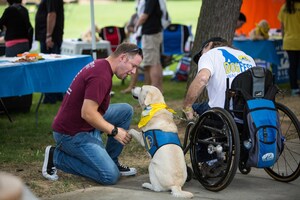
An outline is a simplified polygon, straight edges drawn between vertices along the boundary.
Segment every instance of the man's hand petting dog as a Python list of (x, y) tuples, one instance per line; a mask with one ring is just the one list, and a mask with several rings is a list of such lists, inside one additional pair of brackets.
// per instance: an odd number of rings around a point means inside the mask
[(132, 137), (127, 131), (119, 127), (118, 128), (118, 134), (115, 136), (113, 137), (118, 141), (123, 145), (126, 145), (127, 144), (131, 141)]

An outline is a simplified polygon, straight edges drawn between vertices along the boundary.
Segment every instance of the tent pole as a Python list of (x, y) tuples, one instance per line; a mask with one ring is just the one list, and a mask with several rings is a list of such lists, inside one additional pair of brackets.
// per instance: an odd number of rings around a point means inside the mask
[(91, 21), (91, 25), (92, 41), (92, 55), (94, 60), (97, 59), (96, 48), (95, 30), (95, 26), (94, 13), (94, 0), (90, 0), (90, 5)]

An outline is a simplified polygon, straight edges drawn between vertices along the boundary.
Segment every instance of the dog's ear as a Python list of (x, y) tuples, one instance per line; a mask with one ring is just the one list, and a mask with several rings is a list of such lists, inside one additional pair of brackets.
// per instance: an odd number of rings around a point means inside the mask
[(144, 102), (145, 105), (147, 106), (151, 104), (152, 102), (153, 104), (152, 98), (153, 100), (153, 94), (154, 96), (153, 92), (149, 91), (147, 91), (146, 96)]
[(144, 102), (145, 105), (149, 105), (155, 103), (164, 103), (164, 99), (162, 94), (158, 88), (151, 86), (150, 86), (148, 90), (147, 91), (147, 92)]

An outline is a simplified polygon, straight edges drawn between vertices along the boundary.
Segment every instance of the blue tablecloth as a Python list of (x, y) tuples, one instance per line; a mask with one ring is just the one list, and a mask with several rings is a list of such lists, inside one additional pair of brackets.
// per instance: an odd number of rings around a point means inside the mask
[(251, 40), (234, 40), (233, 42), (233, 46), (243, 51), (255, 59), (260, 59), (265, 61), (269, 63), (271, 63), (272, 69), (276, 79), (276, 83), (285, 83), (289, 82), (289, 77), (288, 73), (289, 65), (287, 53), (283, 50), (282, 49), (282, 40), (259, 40), (255, 41)]
[(43, 93), (50, 92), (65, 92), (76, 74), (82, 69), (85, 65), (93, 60), (91, 56), (87, 55), (78, 55), (74, 56), (64, 56), (56, 58), (41, 60), (36, 62), (24, 63), (10, 63), (6, 61), (9, 59), (4, 57), (0, 58), (0, 97), (18, 96), (21, 95), (30, 94), (34, 92), (39, 92)]
[(277, 46), (282, 44), (282, 40), (255, 40), (257, 41), (251, 40), (234, 40), (233, 42), (233, 46), (243, 51), (247, 54), (254, 58), (257, 58), (268, 62), (276, 65), (280, 65), (280, 59), (278, 55), (277, 54)]

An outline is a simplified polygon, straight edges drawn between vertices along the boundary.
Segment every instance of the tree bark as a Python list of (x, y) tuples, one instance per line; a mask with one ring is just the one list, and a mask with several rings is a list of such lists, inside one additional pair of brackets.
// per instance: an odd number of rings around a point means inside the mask
[[(228, 40), (231, 44), (233, 39), (238, 17), (240, 12), (240, 9), (242, 4), (242, 0), (202, 0), (202, 5), (201, 7), (197, 25), (195, 38), (192, 49), (191, 53), (192, 57), (199, 51), (201, 47), (203, 42), (212, 37), (221, 37)], [(189, 76), (187, 83), (187, 89), (196, 75), (197, 73), (197, 64), (191, 61), (191, 68)], [(198, 102), (207, 101), (208, 98), (206, 90), (198, 97)]]

